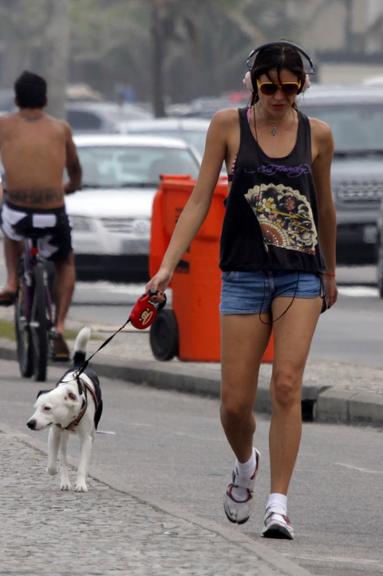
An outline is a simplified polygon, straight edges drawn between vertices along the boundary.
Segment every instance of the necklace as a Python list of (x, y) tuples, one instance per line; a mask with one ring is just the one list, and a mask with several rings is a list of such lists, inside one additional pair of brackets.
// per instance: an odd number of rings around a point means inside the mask
[[(256, 121), (255, 104), (253, 107), (253, 121), (254, 131), (256, 138), (257, 142), (258, 140), (258, 138)], [(278, 126), (276, 125), (272, 125), (270, 129), (270, 133), (272, 137), (273, 137), (277, 136), (278, 132)]]

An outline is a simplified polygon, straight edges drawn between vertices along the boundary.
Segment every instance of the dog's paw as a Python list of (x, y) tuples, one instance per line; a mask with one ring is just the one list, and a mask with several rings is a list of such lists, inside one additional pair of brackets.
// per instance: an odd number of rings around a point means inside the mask
[(60, 490), (63, 491), (67, 491), (71, 490), (72, 487), (70, 481), (68, 480), (62, 480), (60, 483)]
[(48, 474), (51, 475), (56, 475), (58, 471), (57, 466), (55, 465), (48, 465), (47, 470)]
[(75, 484), (74, 489), (77, 492), (87, 492), (88, 490), (88, 488), (86, 482), (83, 480), (77, 480)]

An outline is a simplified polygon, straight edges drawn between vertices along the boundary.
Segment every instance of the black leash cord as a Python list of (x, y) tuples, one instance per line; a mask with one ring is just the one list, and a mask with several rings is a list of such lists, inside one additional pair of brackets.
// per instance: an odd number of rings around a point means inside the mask
[(125, 328), (130, 321), (130, 318), (116, 331), (110, 336), (100, 345), (96, 351), (92, 353), (90, 357), (84, 361), (84, 362), (78, 369), (75, 375), (76, 380), (81, 374), (82, 374), (87, 367), (91, 359), (103, 348), (119, 333)]

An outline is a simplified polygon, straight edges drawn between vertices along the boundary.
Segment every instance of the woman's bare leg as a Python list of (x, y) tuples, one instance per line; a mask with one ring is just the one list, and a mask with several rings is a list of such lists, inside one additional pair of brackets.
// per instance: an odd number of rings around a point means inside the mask
[[(272, 409), (272, 414), (269, 438), (271, 478), (271, 493), (287, 494), (289, 484), (296, 460), (301, 438), (301, 391), (303, 374), (311, 343), (321, 309), (321, 298), (312, 299), (296, 298), (292, 305), (282, 317), (273, 324), (274, 336), (274, 358), (271, 383)], [(276, 319), (285, 309), (289, 301), (285, 298), (277, 298), (273, 303), (273, 315)]]
[[(255, 420), (253, 410), (255, 401), (259, 368), (263, 354), (267, 345), (271, 329), (269, 324), (262, 323), (258, 315), (224, 315), (221, 322), (222, 328), (221, 344), (222, 348), (221, 358), (222, 372), (221, 397), (221, 420), (227, 439), (239, 462), (246, 462), (252, 454), (253, 440), (255, 429)], [(269, 322), (268, 314), (262, 316), (264, 322)]]

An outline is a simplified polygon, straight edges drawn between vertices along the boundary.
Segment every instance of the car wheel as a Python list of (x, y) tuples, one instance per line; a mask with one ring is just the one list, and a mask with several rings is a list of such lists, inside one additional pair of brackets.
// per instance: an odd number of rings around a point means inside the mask
[(149, 337), (151, 349), (155, 358), (162, 361), (167, 361), (178, 355), (179, 349), (179, 334), (177, 320), (173, 310), (164, 309), (159, 313), (154, 323), (151, 325)]

